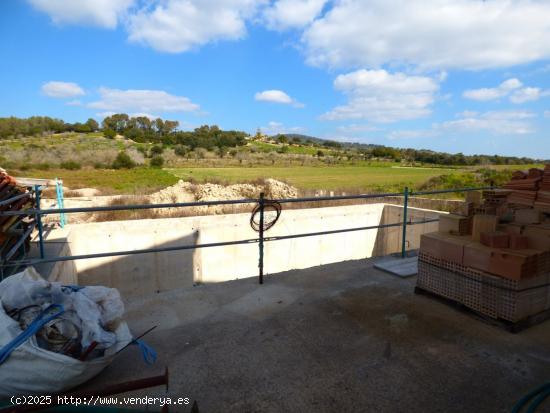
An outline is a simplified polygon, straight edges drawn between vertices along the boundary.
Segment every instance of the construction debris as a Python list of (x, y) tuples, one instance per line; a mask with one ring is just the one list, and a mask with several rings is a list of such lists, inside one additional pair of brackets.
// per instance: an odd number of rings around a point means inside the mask
[[(24, 257), (30, 248), (30, 237), (35, 225), (34, 219), (28, 216), (22, 215), (8, 216), (0, 216), (0, 263), (4, 265)], [(20, 211), (32, 208), (34, 203), (33, 194), (24, 186), (20, 185), (16, 179), (7, 174), (5, 170), (0, 167), (0, 212), (5, 212)], [(0, 274), (0, 279), (13, 273), (17, 272), (18, 268), (14, 267), (3, 267)]]
[[(483, 191), (481, 203), (475, 196), (470, 196), (468, 204), (480, 204), (474, 208), (474, 216), (444, 216), (440, 221), (439, 232), (422, 235), (419, 256), (419, 273), (417, 283), (418, 289), (439, 295), (464, 305), (486, 316), (516, 323), (541, 313), (550, 315), (550, 219), (550, 164), (544, 170), (533, 168), (528, 171), (516, 171), (503, 190)], [(464, 224), (470, 219), (473, 224), (469, 227)], [(464, 228), (470, 228), (465, 234)]]
[[(0, 384), (0, 398), (12, 395), (46, 393), (56, 393), (68, 390), (92, 378), (112, 362), (116, 354), (128, 344), (136, 342), (123, 319), (124, 307), (117, 289), (98, 286), (66, 286), (59, 283), (51, 283), (43, 279), (32, 267), (28, 267), (25, 271), (8, 277), (0, 283)], [(146, 350), (148, 355), (154, 355), (154, 351), (140, 342), (140, 347)]]

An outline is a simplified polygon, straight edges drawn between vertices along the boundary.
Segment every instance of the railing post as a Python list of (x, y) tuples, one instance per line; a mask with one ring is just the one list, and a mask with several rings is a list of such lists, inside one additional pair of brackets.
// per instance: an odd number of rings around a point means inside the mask
[(35, 185), (34, 189), (35, 189), (36, 208), (38, 211), (36, 214), (36, 218), (38, 228), (40, 256), (42, 260), (45, 257), (44, 250), (43, 229), (41, 216), (40, 211), (40, 206), (41, 202), (40, 195), (40, 187), (39, 185)]
[[(58, 209), (64, 209), (64, 200), (63, 187), (62, 185), (56, 177), (56, 189), (57, 201)], [(60, 215), (60, 224), (61, 228), (64, 228), (66, 222), (65, 213), (61, 212)]]
[(264, 198), (264, 194), (265, 193), (261, 192), (259, 202), (260, 209), (259, 230), (259, 283), (263, 285), (264, 261), (264, 204), (265, 206)]
[(402, 243), (401, 254), (402, 258), (406, 258), (406, 240), (408, 212), (408, 208), (409, 188), (405, 186), (404, 191), (403, 216), (402, 235)]

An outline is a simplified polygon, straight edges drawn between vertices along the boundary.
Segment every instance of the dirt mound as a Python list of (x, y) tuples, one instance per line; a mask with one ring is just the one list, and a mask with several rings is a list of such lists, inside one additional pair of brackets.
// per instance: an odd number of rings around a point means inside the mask
[[(266, 197), (271, 199), (292, 198), (297, 197), (298, 193), (297, 189), (283, 182), (273, 179), (267, 179), (261, 184), (235, 184), (226, 186), (222, 185), (209, 183), (201, 184), (194, 184), (181, 180), (175, 185), (168, 187), (149, 196), (150, 203), (173, 203), (222, 200), (232, 200), (250, 198), (257, 198), (261, 192), (264, 192)], [(186, 208), (186, 215), (216, 214), (233, 212), (237, 212), (238, 206), (215, 206)], [(162, 210), (167, 214), (173, 214), (178, 212), (178, 208), (171, 208), (167, 210)], [(179, 208), (179, 212), (183, 211)]]
[(194, 184), (181, 180), (176, 184), (150, 195), (150, 202), (155, 203), (189, 202), (198, 201), (231, 200), (246, 198), (254, 198), (259, 196), (260, 192), (264, 192), (267, 198), (290, 198), (297, 197), (298, 193), (297, 189), (283, 182), (272, 179), (266, 179), (263, 184), (256, 185), (252, 184), (246, 184), (222, 185), (209, 183), (201, 184)]

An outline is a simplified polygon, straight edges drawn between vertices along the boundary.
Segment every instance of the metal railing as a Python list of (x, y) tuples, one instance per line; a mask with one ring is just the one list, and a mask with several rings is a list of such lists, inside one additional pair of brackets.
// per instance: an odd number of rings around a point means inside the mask
[[(299, 238), (395, 227), (402, 227), (402, 237), (401, 256), (406, 257), (406, 238), (408, 226), (436, 222), (440, 219), (426, 219), (419, 221), (409, 221), (408, 217), (409, 199), (414, 196), (443, 194), (496, 189), (492, 186), (486, 187), (414, 192), (405, 187), (403, 192), (373, 194), (294, 198), (270, 200), (266, 198), (262, 192), (259, 198), (251, 198), (235, 200), (187, 202), (183, 203), (150, 204), (69, 208), (41, 209), (40, 204), (40, 191), (36, 189), (36, 208), (22, 211), (0, 211), (0, 216), (35, 216), (36, 226), (38, 230), (38, 238), (40, 257), (9, 262), (0, 261), (0, 269), (10, 266), (26, 266), (47, 263), (106, 257), (134, 255), (148, 253), (165, 252), (194, 249), (258, 243), (259, 249), (258, 267), (259, 271), (259, 283), (263, 284), (264, 272), (264, 243)], [(43, 215), (100, 212), (130, 210), (140, 210), (178, 208), (205, 206), (236, 205), (253, 204), (259, 206), (259, 229), (257, 238), (253, 238), (222, 242), (163, 247), (90, 254), (49, 257), (45, 257), (42, 219)], [(403, 216), (401, 222), (369, 226), (277, 236), (265, 236), (264, 225), (265, 213), (265, 206), (267, 202), (275, 202), (282, 205), (286, 204), (310, 202), (325, 202), (349, 200), (363, 200), (387, 197), (403, 197)]]

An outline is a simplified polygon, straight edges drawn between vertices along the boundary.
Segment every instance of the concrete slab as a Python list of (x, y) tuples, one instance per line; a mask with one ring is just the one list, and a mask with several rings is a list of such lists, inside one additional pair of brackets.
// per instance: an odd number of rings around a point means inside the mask
[(409, 257), (405, 258), (389, 256), (378, 259), (374, 265), (374, 268), (384, 271), (402, 278), (406, 278), (411, 277), (417, 275), (418, 271), (418, 257)]
[[(200, 286), (157, 294), (127, 303), (129, 323), (134, 332), (141, 332), (153, 325), (159, 325), (145, 340), (158, 350), (159, 359), (155, 367), (147, 367), (140, 359), (137, 348), (128, 348), (98, 377), (86, 385), (87, 389), (125, 380), (161, 374), (166, 364), (171, 374), (169, 396), (196, 399), (201, 412), (446, 412), (507, 412), (520, 397), (548, 380), (550, 365), (550, 321), (515, 335), (485, 324), (432, 299), (413, 294), (415, 278), (401, 279), (374, 269), (372, 260), (360, 260), (322, 266), (268, 276), (264, 285), (258, 285), (256, 278)], [(137, 396), (164, 396), (160, 388), (131, 394)], [(178, 412), (190, 412), (190, 406), (169, 409)]]

